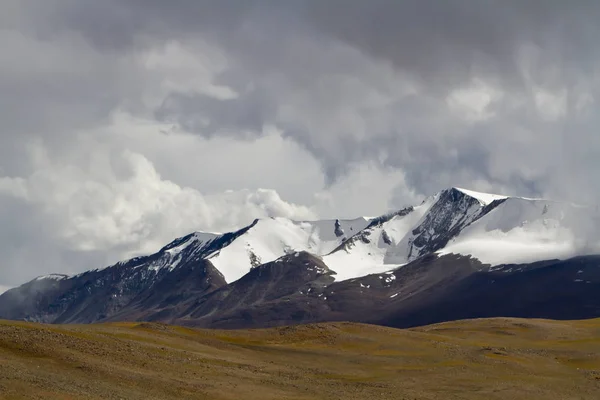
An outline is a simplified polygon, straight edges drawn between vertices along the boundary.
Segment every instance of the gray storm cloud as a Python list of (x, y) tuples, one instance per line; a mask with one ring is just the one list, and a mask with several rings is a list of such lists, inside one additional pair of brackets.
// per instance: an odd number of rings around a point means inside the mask
[[(597, 204), (600, 182), (595, 178), (600, 150), (597, 117), (600, 3), (593, 1), (395, 1), (327, 0), (269, 1), (49, 0), (45, 1), (9, 0), (0, 4), (0, 42), (3, 54), (0, 66), (0, 231), (8, 276), (1, 284), (13, 285), (30, 276), (70, 266), (89, 268), (154, 246), (193, 229), (221, 230), (261, 215), (322, 216), (374, 213), (409, 203), (440, 189), (453, 185), (512, 194)], [(44, 249), (43, 263), (31, 248)], [(184, 203), (190, 214), (177, 215)], [(235, 211), (224, 214), (221, 203)], [(259, 191), (262, 187), (274, 188), (277, 192)]]
[[(203, 93), (172, 91), (154, 111), (157, 119), (181, 124), (185, 129), (206, 136), (229, 135), (250, 139), (268, 123), (280, 127), (285, 135), (302, 144), (319, 159), (330, 183), (343, 174), (348, 164), (376, 159), (391, 167), (405, 170), (412, 186), (425, 193), (456, 181), (484, 181), (507, 190), (536, 195), (569, 196), (555, 178), (559, 171), (577, 164), (571, 155), (582, 152), (585, 159), (594, 158), (597, 149), (578, 148), (578, 143), (594, 140), (595, 134), (587, 129), (596, 123), (591, 113), (598, 88), (594, 77), (599, 56), (594, 44), (599, 32), (596, 21), (600, 8), (596, 2), (518, 1), (331, 1), (253, 2), (105, 2), (90, 9), (83, 4), (71, 8), (62, 22), (104, 51), (122, 51), (172, 40), (186, 41), (204, 40), (222, 51), (229, 65), (213, 77), (216, 82), (235, 91), (236, 97), (223, 100)], [(576, 149), (565, 153), (565, 144)]]

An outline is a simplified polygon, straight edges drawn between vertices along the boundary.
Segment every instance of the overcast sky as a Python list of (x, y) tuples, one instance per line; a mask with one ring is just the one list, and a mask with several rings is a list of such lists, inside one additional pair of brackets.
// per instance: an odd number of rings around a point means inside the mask
[(222, 231), (238, 227), (260, 216), (282, 216), (298, 219), (374, 215), (417, 202), (445, 187), (458, 186), (484, 191), (597, 204), (600, 193), (600, 144), (598, 95), (600, 87), (600, 2), (593, 0), (442, 0), (264, 0), (2, 0), (0, 10), (0, 290), (50, 272), (73, 273), (102, 266), (133, 255), (155, 251), (170, 240), (194, 230)]

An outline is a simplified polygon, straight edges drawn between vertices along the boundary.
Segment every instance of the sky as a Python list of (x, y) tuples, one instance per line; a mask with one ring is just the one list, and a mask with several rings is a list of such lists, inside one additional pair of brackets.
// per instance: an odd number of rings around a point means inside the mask
[(153, 252), (174, 238), (196, 230), (226, 232), (262, 216), (306, 219), (376, 215), (414, 203), (444, 188), (456, 186), (487, 192), (599, 204), (600, 135), (598, 129), (600, 2), (545, 0), (370, 0), (170, 0), (2, 0), (0, 10), (0, 291), (50, 272), (73, 273), (100, 267), (136, 255)]

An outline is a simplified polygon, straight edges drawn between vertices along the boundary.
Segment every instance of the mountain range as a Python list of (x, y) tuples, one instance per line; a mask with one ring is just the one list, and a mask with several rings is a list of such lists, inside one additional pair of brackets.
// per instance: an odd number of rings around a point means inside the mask
[(116, 321), (156, 321), (193, 326), (225, 328), (263, 327), (326, 321), (356, 321), (398, 327), (407, 327), (457, 319), (500, 316), (568, 319), (600, 317), (600, 214), (597, 207), (534, 199), (485, 194), (451, 187), (425, 199), (421, 204), (373, 218), (365, 217), (349, 220), (294, 221), (282, 218), (259, 219), (237, 231), (220, 234), (195, 232), (175, 240), (152, 255), (130, 259), (108, 267), (70, 276), (55, 274), (40, 277), (0, 295), (0, 318), (52, 323), (86, 323)]

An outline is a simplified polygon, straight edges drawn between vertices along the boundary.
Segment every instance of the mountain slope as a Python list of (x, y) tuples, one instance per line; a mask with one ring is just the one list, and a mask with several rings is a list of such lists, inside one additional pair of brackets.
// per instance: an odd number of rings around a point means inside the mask
[(410, 327), (453, 320), (502, 316), (510, 317), (564, 319), (600, 317), (600, 256), (579, 257), (561, 261), (556, 260), (529, 264), (499, 266), (490, 273), (475, 259), (451, 255), (440, 257), (432, 256), (421, 259), (399, 270), (398, 281), (405, 279), (406, 285), (398, 287), (399, 293), (387, 308), (362, 321), (396, 327)]
[(39, 278), (20, 287), (5, 292), (0, 298), (0, 316), (9, 319), (23, 319), (39, 322), (66, 323), (88, 323), (106, 319), (118, 315), (125, 319), (135, 319), (144, 318), (155, 310), (162, 310), (175, 307), (185, 299), (210, 291), (227, 284), (220, 273), (209, 261), (194, 256), (195, 250), (191, 245), (184, 249), (178, 246), (168, 246), (152, 256), (136, 258), (104, 269), (90, 271), (71, 277), (53, 275)]

